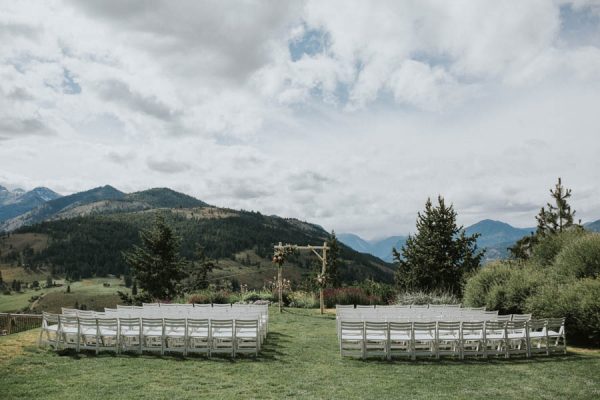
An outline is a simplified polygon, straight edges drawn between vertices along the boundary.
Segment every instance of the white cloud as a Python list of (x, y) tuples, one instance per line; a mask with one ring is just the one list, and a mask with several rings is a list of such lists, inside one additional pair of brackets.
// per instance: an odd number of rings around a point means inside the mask
[(65, 193), (109, 183), (125, 191), (161, 186), (183, 189), (213, 204), (309, 219), (337, 231), (354, 231), (370, 237), (409, 231), (426, 198), (441, 193), (456, 204), (464, 224), (492, 216), (519, 225), (532, 225), (532, 210), (546, 201), (547, 190), (559, 174), (574, 191), (573, 203), (582, 219), (600, 219), (600, 207), (593, 201), (600, 193), (595, 172), (600, 169), (597, 106), (600, 102), (600, 7), (597, 1), (390, 1), (206, 2), (128, 1), (79, 2), (55, 0), (47, 2), (0, 2), (0, 166), (0, 183), (29, 187), (44, 185)]

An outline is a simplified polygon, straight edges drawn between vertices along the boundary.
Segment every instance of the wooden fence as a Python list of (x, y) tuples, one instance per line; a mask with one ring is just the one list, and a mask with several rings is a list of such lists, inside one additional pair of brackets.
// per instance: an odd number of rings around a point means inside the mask
[(7, 335), (24, 331), (36, 328), (41, 327), (42, 321), (42, 315), (36, 314), (22, 314), (0, 313), (0, 335)]

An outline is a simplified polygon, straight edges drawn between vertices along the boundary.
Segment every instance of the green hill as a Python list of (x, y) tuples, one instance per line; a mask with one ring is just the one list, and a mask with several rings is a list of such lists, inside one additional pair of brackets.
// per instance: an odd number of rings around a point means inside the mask
[(147, 204), (153, 208), (187, 208), (209, 206), (206, 203), (191, 196), (174, 191), (168, 188), (154, 188), (125, 195), (125, 200), (138, 202)]
[[(189, 260), (194, 260), (197, 247), (202, 246), (209, 257), (218, 260), (218, 265), (211, 277), (232, 277), (240, 283), (248, 284), (252, 288), (261, 288), (265, 280), (273, 278), (274, 270), (271, 260), (273, 245), (279, 242), (288, 243), (321, 245), (329, 234), (319, 226), (297, 220), (263, 215), (257, 212), (239, 211), (206, 206), (193, 208), (158, 209), (102, 215), (93, 215), (44, 222), (35, 225), (19, 228), (12, 236), (28, 233), (42, 234), (49, 238), (47, 248), (28, 254), (26, 262), (34, 268), (48, 268), (55, 274), (77, 279), (99, 276), (126, 274), (128, 270), (121, 256), (122, 251), (130, 249), (139, 239), (139, 230), (151, 226), (159, 212), (182, 239), (181, 254)], [(342, 282), (351, 283), (369, 278), (390, 283), (393, 278), (392, 266), (371, 255), (359, 253), (342, 244), (341, 255), (347, 265), (340, 271)], [(314, 274), (316, 259), (310, 254), (302, 254), (291, 258), (286, 270), (287, 277), (298, 283)], [(2, 256), (5, 261), (20, 259), (10, 252)]]

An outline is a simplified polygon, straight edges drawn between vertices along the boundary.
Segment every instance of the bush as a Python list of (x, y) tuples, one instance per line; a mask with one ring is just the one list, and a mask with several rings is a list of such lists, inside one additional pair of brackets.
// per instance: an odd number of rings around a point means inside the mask
[(435, 304), (460, 304), (460, 299), (450, 292), (436, 291), (431, 292), (419, 291), (408, 292), (402, 292), (397, 295), (395, 300), (395, 304), (407, 305), (416, 304), (414, 305)]
[(600, 234), (588, 234), (566, 244), (558, 254), (555, 259), (554, 268), (557, 273), (563, 277), (570, 278), (596, 278), (600, 277)]
[(533, 296), (527, 299), (525, 310), (538, 318), (559, 317), (566, 317), (566, 328), (567, 336), (570, 342), (600, 345), (600, 280), (587, 278), (576, 281), (563, 285), (547, 285), (542, 288)]
[(310, 292), (298, 291), (289, 293), (289, 307), (304, 308), (315, 308), (319, 307), (319, 301), (317, 297), (314, 293)]
[(540, 286), (545, 282), (544, 272), (532, 265), (524, 265), (502, 262), (497, 262), (484, 267), (480, 272), (469, 279), (464, 288), (464, 301), (466, 306), (477, 307), (485, 307), (490, 310), (497, 310), (502, 314), (520, 313), (524, 312), (526, 300), (537, 291)]
[(536, 243), (532, 250), (531, 262), (532, 262), (541, 266), (547, 266), (552, 265), (556, 257), (563, 248), (567, 245), (586, 235), (588, 233), (580, 229), (573, 229), (557, 235), (549, 235), (541, 238), (538, 243)]
[(367, 295), (379, 297), (384, 304), (389, 304), (394, 302), (396, 294), (396, 291), (392, 285), (378, 282), (374, 281), (370, 279), (367, 279), (359, 286), (364, 290)]
[(363, 289), (355, 287), (347, 287), (345, 288), (328, 288), (324, 289), (323, 294), (325, 306), (329, 308), (335, 307), (336, 304), (345, 305), (353, 305), (360, 304), (364, 305), (375, 304), (384, 304), (379, 296), (372, 295), (368, 295)]
[(188, 297), (187, 302), (193, 304), (208, 304), (212, 303), (223, 304), (230, 303), (231, 293), (224, 291), (214, 291), (207, 290), (192, 294)]

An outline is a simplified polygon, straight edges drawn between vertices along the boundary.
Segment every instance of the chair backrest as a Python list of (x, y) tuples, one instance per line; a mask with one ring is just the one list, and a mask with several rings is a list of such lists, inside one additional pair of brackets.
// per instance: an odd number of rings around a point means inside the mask
[(336, 309), (353, 309), (355, 308), (353, 304), (348, 305), (344, 305), (336, 304)]
[(235, 323), (236, 330), (245, 329), (254, 329), (258, 330), (258, 321), (256, 320), (249, 320), (237, 319), (236, 318)]
[(209, 321), (208, 319), (204, 319), (188, 318), (187, 321), (187, 326), (188, 332), (193, 332), (204, 331), (204, 330), (208, 331), (209, 327)]
[(96, 313), (94, 312), (96, 311), (80, 310), (79, 310), (77, 315), (81, 317), (90, 318), (94, 318)]
[(153, 333), (158, 333), (158, 331), (163, 332), (164, 327), (164, 323), (163, 318), (147, 318), (143, 317), (142, 319), (141, 317), (142, 330), (144, 334)]
[(340, 326), (340, 327), (342, 334), (352, 334), (356, 335), (361, 334), (359, 335), (364, 335), (364, 330), (365, 324), (364, 322), (352, 321), (341, 321)]
[(140, 329), (141, 325), (141, 319), (139, 318), (123, 317), (119, 319), (119, 326), (120, 332), (132, 331), (136, 331)]
[(439, 321), (437, 324), (437, 329), (440, 334), (454, 333), (458, 333), (460, 330), (460, 322), (456, 321)]
[(555, 332), (562, 334), (564, 333), (565, 329), (565, 318), (548, 318), (546, 321), (546, 326), (548, 331)]
[(365, 330), (370, 331), (376, 331), (378, 332), (383, 331), (387, 331), (388, 327), (388, 323), (386, 322), (380, 322), (366, 321), (365, 324)]
[(43, 312), (42, 315), (43, 326), (55, 325), (59, 323), (59, 315), (45, 312)]
[(410, 307), (412, 309), (428, 309), (429, 307), (429, 305), (427, 304), (423, 305), (411, 304)]
[(498, 315), (493, 318), (493, 320), (500, 321), (511, 321), (512, 319), (512, 315), (508, 314), (510, 315)]
[(160, 307), (160, 303), (142, 303), (142, 306), (147, 308), (148, 307)]
[(506, 326), (507, 322), (505, 321), (499, 321), (487, 320), (489, 321), (485, 321), (484, 327), (485, 327), (486, 334), (502, 334), (506, 333)]
[(133, 306), (119, 305), (117, 305), (117, 310), (132, 310), (133, 308)]
[(78, 329), (79, 325), (79, 319), (77, 316), (67, 315), (62, 315), (59, 320), (61, 329), (69, 328), (70, 329)]
[(532, 316), (532, 314), (513, 314), (512, 317), (512, 321), (527, 321), (531, 320)]
[(408, 335), (406, 336), (411, 336), (412, 334), (412, 322), (389, 322), (389, 326), (390, 334), (391, 335), (394, 333), (400, 333)]
[(174, 332), (185, 332), (187, 324), (187, 322), (185, 318), (164, 318), (164, 325), (165, 333), (168, 334)]
[(212, 304), (213, 308), (231, 308), (231, 304), (222, 304), (214, 303)]
[(96, 318), (80, 317), (79, 320), (80, 329), (83, 331), (87, 331), (89, 333), (93, 330), (97, 332), (97, 322)]
[(373, 305), (356, 305), (356, 309), (373, 309), (376, 307)]
[(62, 314), (64, 315), (77, 316), (79, 311), (80, 310), (67, 308), (62, 307), (61, 310)]
[(461, 323), (461, 329), (464, 335), (465, 334), (478, 334), (482, 335), (484, 330), (484, 321), (464, 321), (462, 322)]
[(410, 305), (396, 304), (392, 306), (395, 308), (400, 309), (410, 309), (411, 307)]
[(116, 318), (98, 318), (97, 320), (97, 324), (99, 328), (101, 331), (106, 330), (113, 330), (116, 332), (118, 329), (118, 319)]
[(193, 306), (195, 308), (211, 308), (212, 306), (212, 304), (206, 304), (194, 303)]
[(433, 335), (436, 329), (436, 322), (414, 322), (413, 325), (413, 329), (415, 333), (415, 334), (420, 333), (429, 333)]

